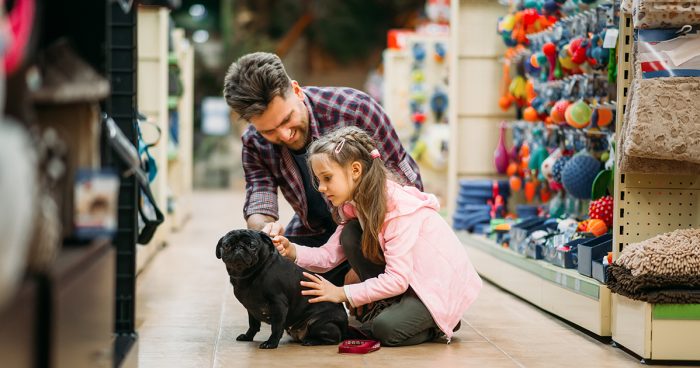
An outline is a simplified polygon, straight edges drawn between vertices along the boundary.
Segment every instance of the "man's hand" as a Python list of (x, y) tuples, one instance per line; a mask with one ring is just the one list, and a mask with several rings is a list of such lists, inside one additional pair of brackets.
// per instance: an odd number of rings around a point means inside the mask
[(311, 274), (307, 272), (303, 272), (303, 274), (309, 281), (301, 281), (301, 285), (310, 289), (302, 290), (302, 295), (316, 296), (315, 298), (309, 299), (309, 303), (314, 303), (326, 301), (336, 303), (340, 303), (348, 301), (343, 288), (336, 286), (326, 279), (319, 275)]
[(295, 245), (290, 242), (286, 237), (279, 235), (272, 238), (272, 242), (279, 253), (284, 257), (294, 262), (296, 259), (296, 252)]
[(284, 235), (284, 227), (279, 224), (279, 223), (275, 221), (273, 222), (269, 222), (265, 224), (261, 231), (268, 234), (269, 235), (274, 238), (276, 236), (280, 235)]

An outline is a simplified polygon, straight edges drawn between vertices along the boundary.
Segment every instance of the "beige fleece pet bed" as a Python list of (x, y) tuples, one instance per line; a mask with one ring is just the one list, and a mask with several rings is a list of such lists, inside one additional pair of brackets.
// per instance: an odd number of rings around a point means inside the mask
[(628, 94), (628, 104), (620, 134), (620, 146), (618, 150), (618, 166), (623, 172), (642, 173), (683, 174), (695, 175), (700, 174), (700, 78), (682, 77), (642, 79), (639, 65), (635, 63), (634, 74)]

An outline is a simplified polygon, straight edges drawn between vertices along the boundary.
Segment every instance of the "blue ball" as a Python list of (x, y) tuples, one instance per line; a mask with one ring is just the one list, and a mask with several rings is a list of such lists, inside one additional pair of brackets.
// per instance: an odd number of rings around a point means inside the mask
[(569, 194), (578, 199), (591, 199), (592, 185), (597, 175), (600, 171), (601, 165), (600, 161), (587, 154), (580, 154), (571, 158), (564, 168), (561, 175), (563, 185)]
[(559, 9), (561, 5), (554, 0), (546, 0), (544, 4), (544, 9), (545, 13), (550, 14), (556, 13)]

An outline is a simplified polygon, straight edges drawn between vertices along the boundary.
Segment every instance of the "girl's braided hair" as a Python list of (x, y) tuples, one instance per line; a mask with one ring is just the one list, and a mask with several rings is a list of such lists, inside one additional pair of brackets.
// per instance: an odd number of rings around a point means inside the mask
[[(336, 129), (311, 143), (307, 150), (309, 167), (312, 167), (311, 162), (314, 158), (323, 155), (325, 159), (332, 161), (344, 168), (355, 162), (359, 162), (363, 170), (352, 196), (356, 206), (357, 213), (363, 224), (362, 249), (363, 255), (369, 260), (378, 264), (384, 263), (383, 255), (379, 241), (379, 233), (383, 225), (387, 210), (387, 195), (386, 190), (387, 170), (377, 150), (377, 146), (373, 138), (365, 131), (355, 126), (349, 126)], [(333, 208), (333, 217), (339, 222), (338, 208)]]

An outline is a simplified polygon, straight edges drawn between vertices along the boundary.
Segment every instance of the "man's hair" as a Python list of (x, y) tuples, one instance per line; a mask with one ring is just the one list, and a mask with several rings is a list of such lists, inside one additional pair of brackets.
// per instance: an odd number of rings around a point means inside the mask
[(228, 105), (243, 119), (247, 120), (264, 112), (273, 98), (279, 96), (284, 98), (291, 89), (291, 81), (279, 57), (273, 53), (257, 52), (242, 56), (230, 66), (225, 77), (223, 94)]

